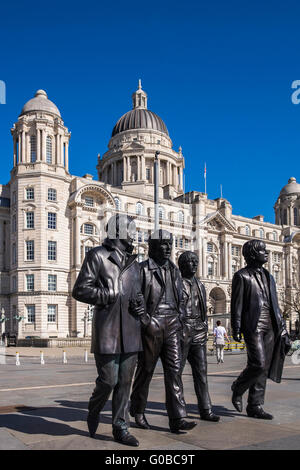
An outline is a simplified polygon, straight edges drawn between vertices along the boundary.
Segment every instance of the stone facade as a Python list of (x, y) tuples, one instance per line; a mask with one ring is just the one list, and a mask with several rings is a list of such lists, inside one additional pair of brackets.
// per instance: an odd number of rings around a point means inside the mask
[[(225, 326), (229, 327), (231, 280), (234, 272), (244, 266), (242, 244), (253, 238), (260, 238), (265, 241), (270, 254), (267, 268), (275, 276), (281, 307), (284, 311), (285, 300), (293, 298), (299, 289), (300, 218), (298, 212), (300, 205), (300, 187), (294, 178), (283, 188), (275, 205), (276, 224), (266, 223), (262, 215), (251, 219), (234, 215), (230, 203), (224, 199), (209, 200), (204, 192), (183, 193), (183, 171), (185, 163), (181, 147), (176, 153), (166, 127), (159, 117), (147, 109), (147, 96), (140, 84), (133, 96), (133, 109), (120, 118), (115, 127), (106, 152), (97, 162), (98, 182), (88, 174), (81, 177), (70, 175), (68, 168), (68, 148), (70, 135), (62, 120), (58, 109), (48, 98), (44, 90), (38, 90), (35, 97), (26, 103), (18, 120), (11, 131), (13, 138), (13, 166), (9, 183), (0, 187), (0, 288), (2, 314), (6, 315), (5, 331), (18, 331), (19, 338), (34, 336), (45, 338), (81, 337), (90, 335), (91, 322), (87, 306), (72, 299), (71, 291), (87, 250), (100, 244), (105, 236), (105, 226), (109, 217), (117, 211), (134, 216), (138, 231), (135, 244), (140, 261), (147, 256), (147, 239), (154, 226), (154, 155), (159, 150), (159, 198), (161, 227), (172, 232), (175, 239), (172, 257), (175, 264), (181, 251), (190, 250), (197, 252), (200, 260), (198, 274), (206, 286), (208, 299), (210, 330), (218, 318), (223, 318)], [(290, 327), (295, 328), (296, 313), (291, 316)]]

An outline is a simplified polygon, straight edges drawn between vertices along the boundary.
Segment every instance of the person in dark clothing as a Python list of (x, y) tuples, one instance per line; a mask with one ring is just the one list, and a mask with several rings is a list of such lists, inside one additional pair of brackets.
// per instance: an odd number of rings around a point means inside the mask
[(268, 256), (265, 243), (261, 240), (250, 240), (244, 244), (242, 252), (247, 264), (244, 268), (235, 273), (232, 282), (231, 315), (231, 322), (233, 337), (236, 341), (241, 341), (241, 333), (243, 333), (247, 349), (248, 362), (247, 366), (232, 385), (232, 402), (237, 411), (241, 412), (243, 407), (242, 396), (248, 389), (248, 404), (246, 410), (249, 417), (271, 420), (273, 416), (263, 410), (265, 392), (267, 377), (272, 378), (270, 371), (276, 352), (274, 345), (277, 338), (282, 337), (288, 348), (289, 338), (284, 321), (279, 309), (274, 278), (263, 266), (268, 260)]
[(199, 261), (198, 256), (194, 253), (190, 251), (186, 251), (179, 256), (178, 263), (183, 280), (183, 293), (186, 309), (186, 314), (183, 319), (185, 330), (182, 341), (182, 370), (183, 370), (187, 359), (190, 364), (192, 371), (195, 391), (198, 403), (198, 407), (201, 419), (216, 422), (221, 418), (212, 412), (212, 407), (208, 389), (207, 374), (207, 363), (206, 348), (208, 328), (207, 318), (206, 294), (204, 285), (195, 276)]
[(109, 219), (107, 227), (107, 237), (101, 246), (88, 251), (74, 286), (72, 294), (76, 300), (90, 304), (95, 305), (93, 319), (91, 352), (94, 353), (98, 376), (96, 380), (96, 387), (90, 399), (88, 407), (89, 411), (87, 420), (90, 436), (94, 437), (99, 421), (99, 415), (112, 391), (112, 416), (113, 436), (116, 441), (126, 445), (139, 446), (139, 441), (128, 432), (129, 421), (128, 410), (128, 403), (131, 384), (137, 360), (137, 354), (142, 348), (140, 316), (144, 313), (144, 302), (141, 289), (139, 265), (136, 260), (136, 255), (132, 255), (132, 244), (135, 232), (135, 225), (132, 218), (117, 214)]
[(173, 237), (169, 232), (160, 229), (149, 236), (149, 259), (141, 263), (141, 273), (142, 291), (145, 302), (145, 313), (142, 319), (143, 352), (140, 353), (131, 396), (130, 414), (134, 417), (137, 425), (142, 428), (146, 429), (150, 427), (144, 414), (147, 402), (150, 383), (159, 357), (163, 365), (166, 396), (166, 407), (169, 419), (170, 432), (177, 432), (191, 429), (197, 424), (183, 419), (186, 415), (186, 405), (184, 400), (181, 373), (181, 353), (180, 338), (183, 326), (182, 319), (185, 313), (183, 302), (182, 282), (179, 270), (170, 260)]

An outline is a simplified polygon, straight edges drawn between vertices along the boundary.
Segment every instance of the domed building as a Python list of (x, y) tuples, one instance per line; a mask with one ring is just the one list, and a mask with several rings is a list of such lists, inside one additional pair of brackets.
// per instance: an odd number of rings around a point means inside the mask
[[(159, 151), (159, 222), (161, 227), (173, 233), (174, 241), (172, 259), (174, 263), (185, 249), (196, 252), (199, 258), (198, 275), (204, 283), (207, 293), (210, 331), (218, 318), (229, 329), (231, 284), (233, 273), (243, 267), (242, 246), (248, 239), (259, 238), (265, 241), (269, 254), (267, 269), (275, 276), (281, 310), (288, 312), (287, 303), (299, 293), (300, 216), (300, 185), (293, 177), (281, 191), (275, 205), (275, 224), (265, 222), (262, 215), (250, 218), (234, 215), (230, 202), (223, 198), (208, 199), (207, 194), (199, 191), (184, 193), (183, 181), (184, 158), (181, 147), (174, 151), (167, 126), (161, 117), (148, 109), (148, 97), (140, 82), (138, 88), (132, 95), (132, 108), (120, 117), (113, 128), (107, 151), (97, 160), (97, 181), (88, 173), (81, 177), (69, 174), (69, 146), (70, 134), (55, 103), (49, 99), (45, 90), (38, 90), (33, 98), (27, 101), (11, 131), (13, 139), (13, 151), (11, 178), (8, 184), (0, 186), (0, 243), (1, 299), (2, 317), (8, 321), (0, 323), (2, 330), (16, 332), (25, 345), (27, 337), (37, 337), (49, 344), (86, 344), (91, 334), (91, 308), (72, 299), (71, 292), (87, 251), (103, 242), (105, 235), (105, 226), (110, 216), (116, 212), (126, 213), (134, 217), (137, 227), (135, 249), (140, 261), (147, 257), (147, 240), (154, 227), (154, 155)], [(289, 329), (295, 330), (298, 315), (290, 309)]]

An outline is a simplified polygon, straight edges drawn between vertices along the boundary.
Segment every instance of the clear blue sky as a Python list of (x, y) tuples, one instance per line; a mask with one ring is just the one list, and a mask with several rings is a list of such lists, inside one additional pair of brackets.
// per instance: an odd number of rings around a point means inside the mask
[(263, 213), (266, 220), (274, 222), (273, 207), (280, 190), (292, 175), (300, 181), (300, 106), (291, 103), (291, 83), (300, 78), (300, 3), (295, 0), (258, 0), (156, 1), (83, 1), (16, 2), (0, 4), (0, 79), (7, 83), (7, 104), (0, 105), (1, 183), (8, 183), (12, 166), (12, 142), (10, 131), (24, 104), (41, 87), (60, 109), (64, 122), (72, 133), (70, 148), (70, 172), (75, 175), (90, 173), (96, 178), (97, 153), (105, 153), (114, 123), (131, 108), (131, 95), (141, 77), (143, 87), (148, 94), (148, 107), (165, 121), (176, 151), (181, 144), (186, 161), (185, 178), (187, 190), (204, 190), (203, 168), (206, 161), (208, 197), (213, 198), (220, 196), (220, 184), (224, 185), (223, 194), (232, 204), (234, 213), (250, 217)]

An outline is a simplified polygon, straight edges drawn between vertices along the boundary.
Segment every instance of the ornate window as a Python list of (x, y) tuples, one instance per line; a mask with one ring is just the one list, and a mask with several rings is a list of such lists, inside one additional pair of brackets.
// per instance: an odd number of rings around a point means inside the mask
[(273, 240), (276, 241), (277, 241), (277, 234), (274, 230), (272, 234), (273, 236)]
[(261, 227), (259, 230), (259, 236), (260, 238), (264, 238), (264, 231)]
[(37, 147), (36, 136), (34, 135), (30, 137), (30, 160), (33, 164), (36, 160), (37, 156)]
[(93, 207), (94, 205), (94, 198), (90, 196), (85, 196), (85, 205), (89, 207)]
[(235, 246), (233, 245), (231, 249), (233, 257), (234, 256), (240, 256), (240, 248), (239, 246)]
[(213, 252), (214, 250), (214, 248), (213, 243), (209, 242), (207, 244), (207, 252)]
[(245, 235), (250, 236), (250, 228), (247, 224), (245, 227)]
[(212, 258), (208, 258), (208, 265), (207, 263), (208, 273), (207, 271), (208, 276), (213, 276), (214, 274), (214, 262)]
[(94, 232), (94, 226), (92, 224), (86, 223), (84, 225), (84, 234), (88, 235), (92, 235)]
[(142, 203), (138, 202), (136, 205), (136, 214), (139, 215), (143, 215), (144, 208)]
[(53, 163), (52, 162), (52, 140), (51, 136), (48, 135), (46, 139), (46, 162), (49, 164)]
[(150, 181), (151, 177), (151, 170), (148, 166), (146, 169), (146, 180), (149, 181)]

